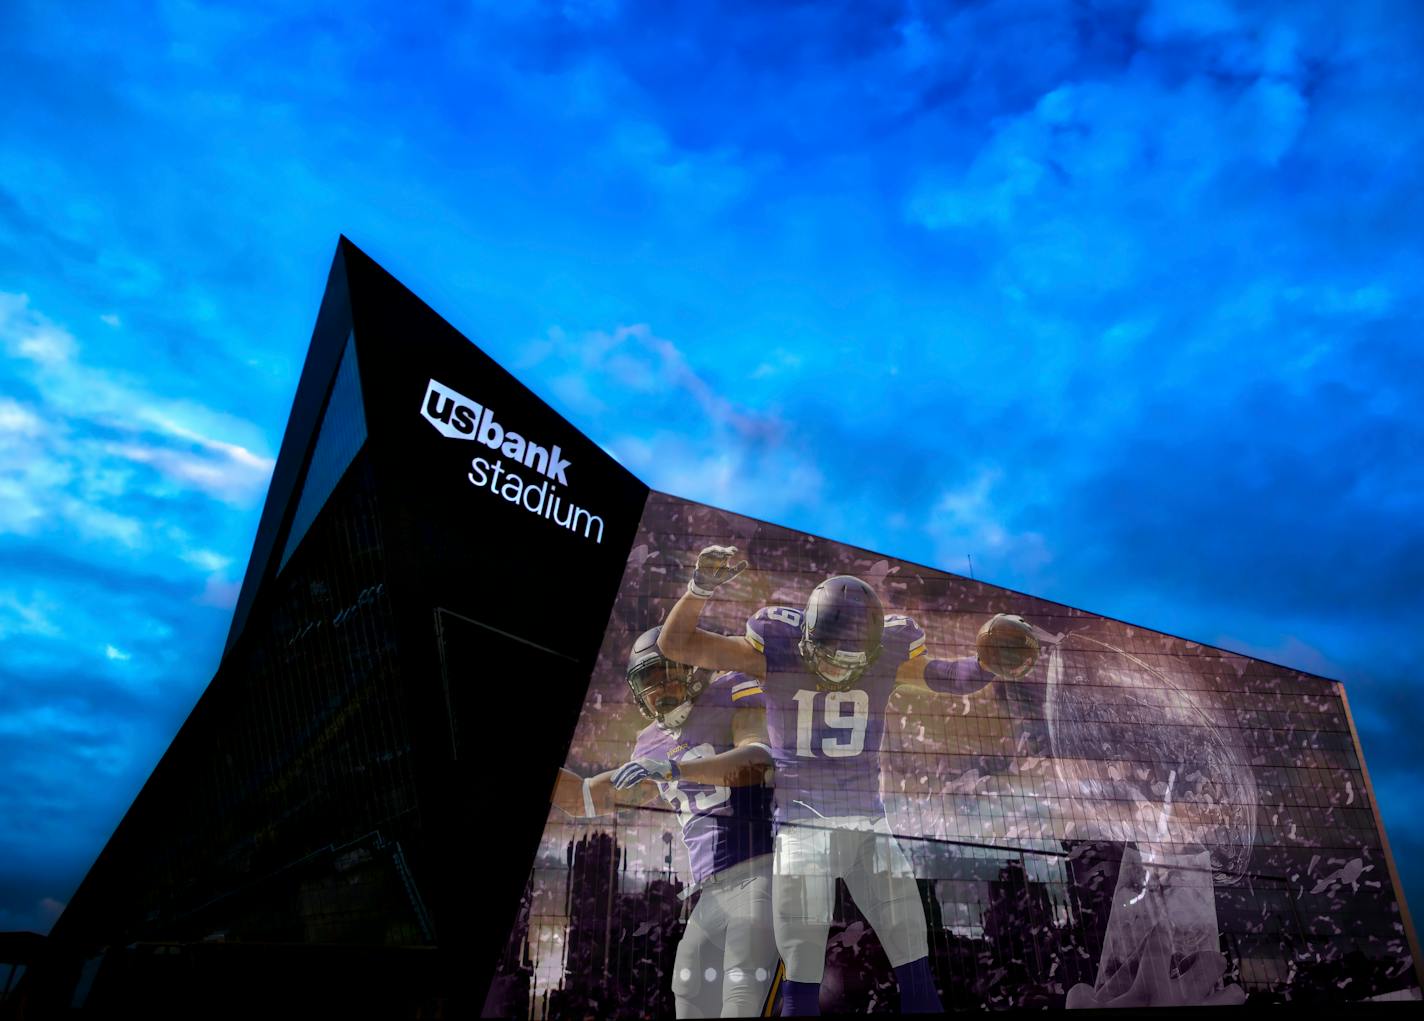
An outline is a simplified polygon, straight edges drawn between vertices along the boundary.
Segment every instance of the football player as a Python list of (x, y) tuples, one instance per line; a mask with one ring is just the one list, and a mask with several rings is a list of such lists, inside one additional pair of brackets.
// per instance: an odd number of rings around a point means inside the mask
[(715, 589), (744, 570), (747, 562), (732, 563), (736, 547), (712, 546), (701, 551), (688, 587), (660, 631), (659, 646), (665, 656), (709, 669), (732, 670), (762, 682), (762, 693), (745, 699), (763, 706), (776, 771), (773, 912), (776, 944), (785, 965), (783, 1015), (816, 1014), (837, 876), (842, 879), (886, 950), (900, 987), (902, 1012), (942, 1012), (929, 964), (925, 918), (912, 868), (890, 830), (879, 793), (885, 706), (894, 688), (904, 684), (957, 695), (976, 691), (998, 676), (1023, 677), (1034, 665), (1039, 650), (1034, 628), (1021, 618), (998, 614), (980, 629), (977, 658), (942, 660), (926, 656), (924, 631), (907, 615), (886, 615), (876, 592), (862, 579), (846, 575), (828, 578), (813, 589), (804, 610), (781, 606), (763, 607), (749, 619), (745, 636), (726, 636), (698, 628), (698, 618)]
[(765, 785), (772, 761), (765, 734), (764, 711), (745, 704), (763, 693), (758, 679), (731, 672), (708, 681), (702, 671), (665, 658), (658, 650), (659, 627), (637, 638), (628, 662), (627, 681), (641, 714), (651, 722), (638, 735), (629, 763), (585, 780), (567, 769), (561, 770), (553, 803), (571, 816), (587, 817), (610, 813), (620, 806), (643, 806), (660, 796), (677, 816), (699, 896), (677, 950), (671, 984), (678, 1018), (755, 1016), (761, 1012), (778, 963), (771, 923), (770, 789)]

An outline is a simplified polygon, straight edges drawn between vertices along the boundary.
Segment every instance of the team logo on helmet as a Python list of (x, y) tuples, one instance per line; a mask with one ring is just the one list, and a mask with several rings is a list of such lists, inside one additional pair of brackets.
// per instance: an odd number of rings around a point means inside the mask
[(706, 675), (692, 666), (675, 662), (662, 655), (656, 644), (661, 630), (660, 625), (645, 632), (635, 641), (629, 657), (626, 679), (641, 714), (665, 729), (675, 730), (685, 722), (696, 698), (706, 688)]
[(834, 690), (842, 690), (853, 686), (881, 653), (884, 624), (883, 605), (871, 586), (855, 576), (841, 575), (826, 579), (812, 591), (803, 615), (802, 634), (798, 649), (807, 667), (820, 678), (825, 686)]

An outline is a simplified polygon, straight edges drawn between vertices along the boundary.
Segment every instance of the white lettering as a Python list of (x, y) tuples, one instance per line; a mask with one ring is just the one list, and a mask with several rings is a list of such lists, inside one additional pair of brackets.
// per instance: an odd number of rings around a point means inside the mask
[(478, 403), (431, 378), (421, 405), (421, 414), (438, 432), (447, 437), (457, 439), (474, 439), (474, 421), (483, 409)]
[(431, 378), (420, 408), (421, 415), (442, 435), (453, 439), (476, 440), (509, 458), (514, 463), (529, 467), (564, 486), (569, 484), (566, 473), (572, 462), (563, 457), (560, 445), (545, 447), (533, 442), (520, 433), (506, 429), (497, 419), (492, 409)]
[(525, 448), (525, 440), (518, 432), (508, 431), (505, 435), (505, 441), (501, 448), (501, 452), (515, 461), (522, 461)]
[(571, 530), (577, 530), (579, 516), (583, 515), (586, 520), (584, 530), (585, 538), (589, 537), (594, 523), (596, 522), (598, 527), (598, 537), (597, 542), (601, 543), (603, 531), (603, 523), (602, 519), (583, 508), (578, 508), (574, 514), (572, 522), (569, 526)]
[(467, 478), (471, 485), (494, 493), (510, 503), (576, 533), (581, 529), (584, 538), (591, 538), (597, 545), (602, 543), (604, 523), (601, 517), (562, 498), (551, 482), (543, 481), (535, 485), (526, 483), (521, 476), (505, 468), (501, 459), (491, 465), (485, 458), (473, 458)]
[(568, 486), (567, 471), (572, 462), (563, 456), (560, 445), (545, 447), (502, 425), (492, 409), (431, 378), (421, 404), (420, 413), (443, 437), (476, 441), (509, 459), (511, 467), (525, 467), (546, 478), (536, 484), (530, 483), (498, 459), (492, 462), (483, 456), (471, 459), (467, 479), (472, 486), (490, 491), (509, 503), (601, 545), (604, 531), (603, 517), (577, 505), (558, 490), (556, 483)]
[(492, 449), (499, 449), (503, 441), (504, 433), (502, 426), (495, 420), (490, 409), (486, 408), (477, 437), (479, 441)]
[(550, 456), (550, 462), (545, 473), (549, 478), (554, 479), (565, 485), (568, 484), (565, 474), (565, 469), (569, 467), (570, 461), (560, 458), (561, 452), (559, 445), (555, 445)]

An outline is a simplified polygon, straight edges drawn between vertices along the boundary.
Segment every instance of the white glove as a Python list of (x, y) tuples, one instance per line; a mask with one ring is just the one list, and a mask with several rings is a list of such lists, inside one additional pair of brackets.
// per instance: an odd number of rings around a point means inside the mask
[(710, 598), (715, 588), (733, 579), (748, 567), (748, 561), (742, 560), (733, 564), (732, 559), (737, 553), (737, 547), (713, 545), (705, 548), (699, 552), (693, 575), (688, 585), (688, 592), (700, 598)]
[(627, 790), (646, 780), (676, 780), (680, 774), (676, 763), (668, 759), (647, 757), (633, 760), (618, 768), (611, 777), (610, 781), (613, 787), (619, 790)]

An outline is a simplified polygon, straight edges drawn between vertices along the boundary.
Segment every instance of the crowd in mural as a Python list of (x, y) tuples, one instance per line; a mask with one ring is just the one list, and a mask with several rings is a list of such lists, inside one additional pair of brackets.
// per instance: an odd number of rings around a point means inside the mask
[(729, 1016), (1029, 1007), (1196, 1005), (1417, 995), (1412, 960), (1343, 702), (1335, 683), (657, 494), (648, 505), (560, 783), (528, 897), (486, 1013), (535, 1017)]

